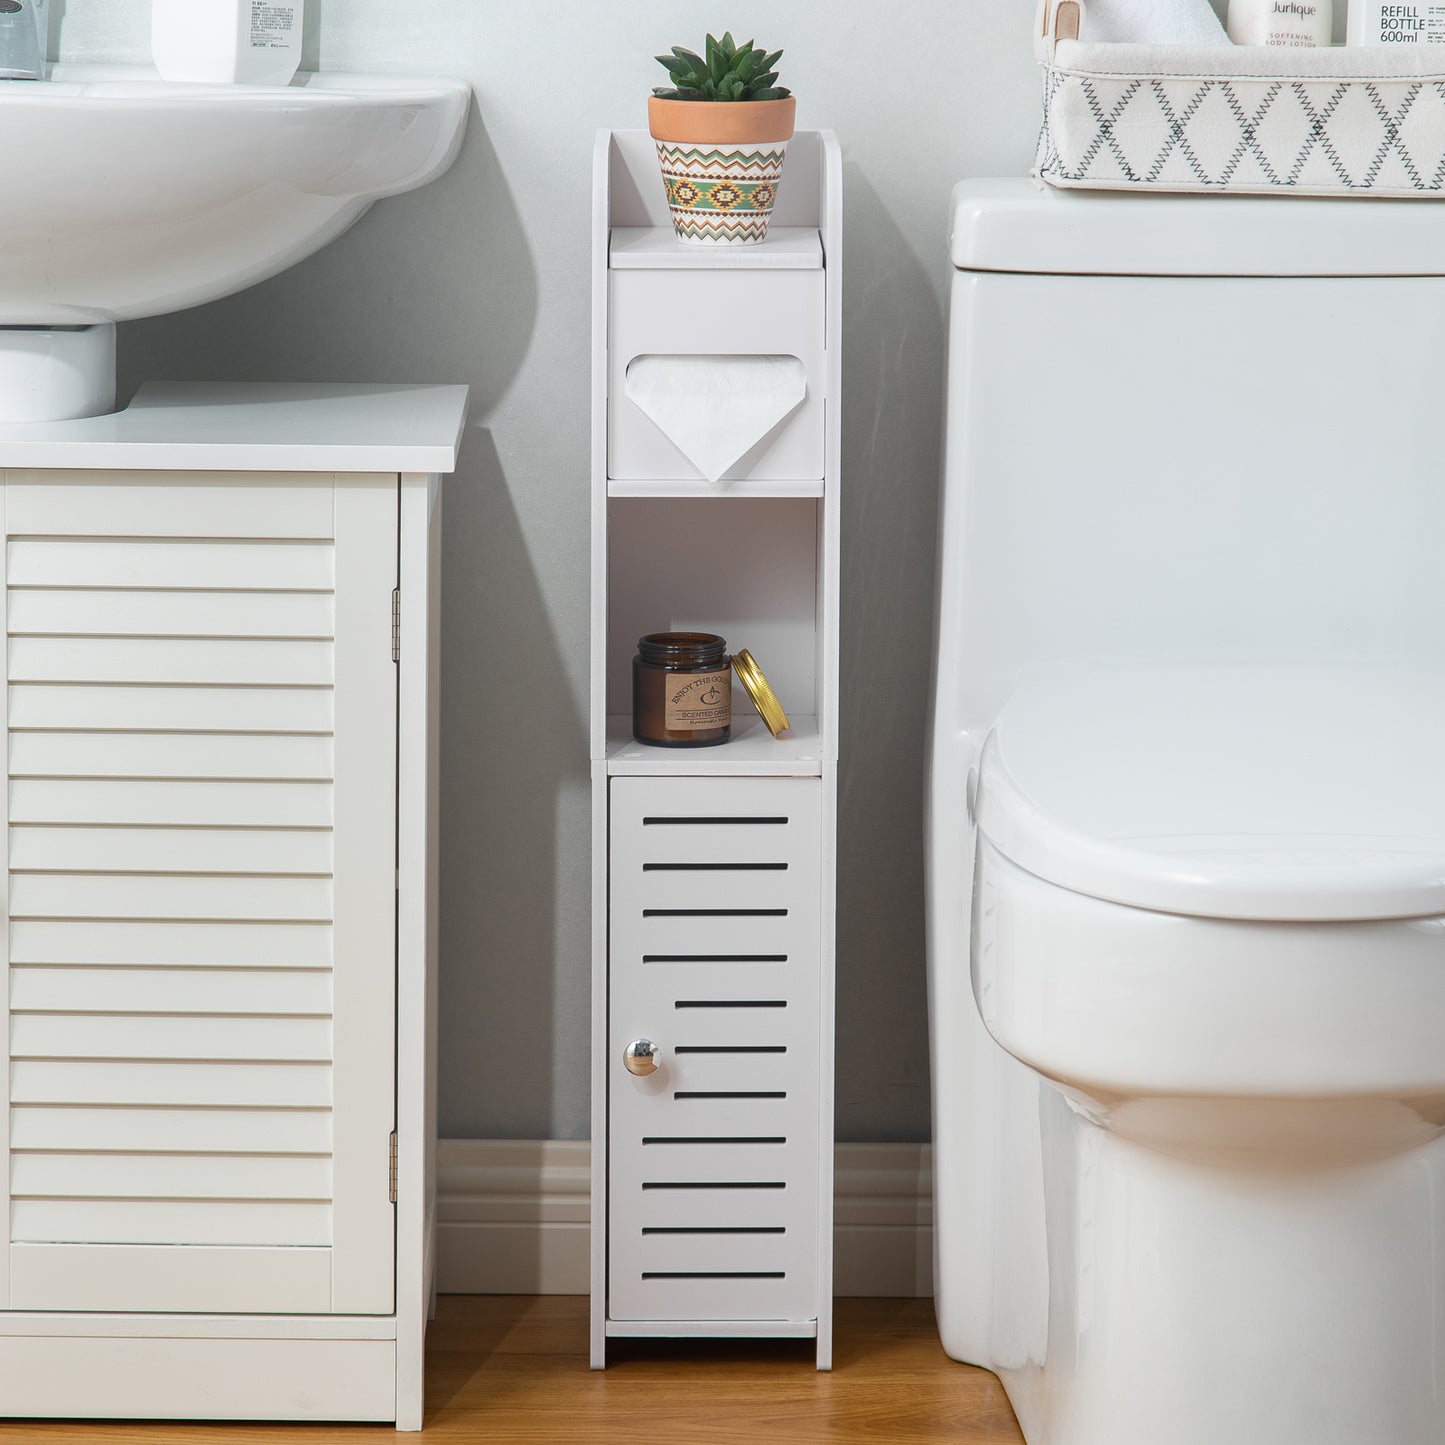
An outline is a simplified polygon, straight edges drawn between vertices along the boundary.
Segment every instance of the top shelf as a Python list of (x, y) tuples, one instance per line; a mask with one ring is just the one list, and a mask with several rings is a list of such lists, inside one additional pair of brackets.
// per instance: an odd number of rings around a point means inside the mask
[(753, 245), (705, 245), (678, 241), (669, 227), (616, 227), (610, 232), (609, 265), (612, 270), (636, 269), (641, 270), (816, 270), (824, 268), (824, 254), (820, 234), (815, 227), (771, 227), (764, 242)]

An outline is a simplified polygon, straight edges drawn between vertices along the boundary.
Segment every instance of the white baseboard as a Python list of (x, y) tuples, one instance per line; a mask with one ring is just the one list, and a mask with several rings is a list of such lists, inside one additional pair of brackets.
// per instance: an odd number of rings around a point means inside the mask
[[(590, 1145), (585, 1141), (443, 1140), (438, 1153), (439, 1254), (438, 1285), (442, 1293), (586, 1294), (589, 1280)], [(841, 1144), (835, 1154), (835, 1295), (840, 1296), (910, 1297), (932, 1295), (932, 1191), (930, 1146), (915, 1144)]]

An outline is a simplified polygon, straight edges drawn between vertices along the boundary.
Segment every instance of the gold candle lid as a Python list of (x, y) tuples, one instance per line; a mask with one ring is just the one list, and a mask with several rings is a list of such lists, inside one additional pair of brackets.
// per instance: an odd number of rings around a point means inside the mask
[(747, 649), (741, 649), (732, 656), (732, 666), (774, 739), (791, 727), (786, 713), (767, 679)]

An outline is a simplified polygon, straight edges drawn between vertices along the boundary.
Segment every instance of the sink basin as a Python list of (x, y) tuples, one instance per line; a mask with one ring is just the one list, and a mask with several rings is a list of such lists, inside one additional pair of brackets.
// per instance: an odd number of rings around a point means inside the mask
[(377, 199), (424, 185), (447, 169), (461, 146), (471, 91), (461, 80), (307, 73), (287, 88), (169, 84), (144, 68), (62, 66), (45, 82), (0, 82), (0, 424), (80, 418), (113, 410), (115, 397), (115, 322), (184, 309), (234, 293), (296, 264), (340, 235)]
[(286, 269), (340, 235), (377, 199), (426, 184), (449, 167), (461, 144), (471, 91), (461, 80), (335, 74), (303, 74), (288, 88), (170, 84), (141, 68), (58, 66), (47, 82), (0, 81), (0, 327), (74, 327), (161, 314), (220, 298)]

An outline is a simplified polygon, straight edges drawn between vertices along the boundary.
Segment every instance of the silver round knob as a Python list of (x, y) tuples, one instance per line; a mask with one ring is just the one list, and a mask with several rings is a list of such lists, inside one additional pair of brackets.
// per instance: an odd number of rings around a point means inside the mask
[(624, 1051), (624, 1065), (629, 1072), (638, 1076), (648, 1076), (656, 1072), (659, 1066), (660, 1050), (652, 1041), (645, 1039), (638, 1039), (629, 1044)]

